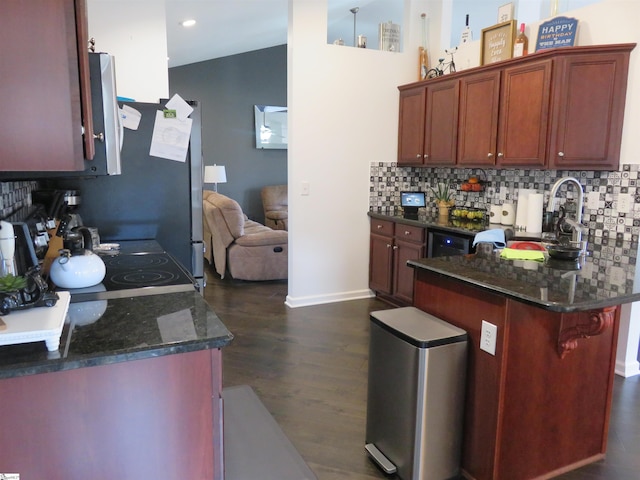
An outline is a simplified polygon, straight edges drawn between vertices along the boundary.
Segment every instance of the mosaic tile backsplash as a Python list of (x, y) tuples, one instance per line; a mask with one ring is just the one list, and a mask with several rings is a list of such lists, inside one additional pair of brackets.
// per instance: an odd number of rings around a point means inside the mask
[(9, 216), (16, 211), (25, 206), (31, 205), (31, 192), (39, 187), (38, 181), (13, 181), (11, 182), (0, 182), (0, 219), (3, 219)]
[[(619, 267), (635, 266), (638, 248), (638, 239), (640, 231), (640, 187), (638, 176), (640, 164), (622, 164), (620, 171), (569, 171), (522, 169), (438, 168), (400, 167), (395, 162), (370, 164), (370, 210), (382, 214), (400, 206), (400, 191), (425, 191), (428, 208), (436, 215), (437, 209), (431, 188), (440, 183), (449, 185), (455, 193), (456, 206), (476, 207), (488, 211), (491, 205), (510, 203), (517, 204), (519, 189), (532, 189), (545, 194), (544, 203), (546, 207), (551, 186), (560, 178), (570, 176), (580, 180), (584, 193), (583, 224), (589, 227), (588, 238), (590, 254), (601, 260), (602, 271), (594, 276), (594, 281), (602, 280), (608, 273), (608, 267), (614, 266)], [(578, 198), (571, 184), (564, 184), (557, 196), (556, 212), (561, 204), (571, 211), (571, 203)], [(471, 176), (476, 176), (483, 182), (484, 192), (461, 191), (458, 187)], [(627, 272), (627, 281), (633, 282), (633, 269)]]

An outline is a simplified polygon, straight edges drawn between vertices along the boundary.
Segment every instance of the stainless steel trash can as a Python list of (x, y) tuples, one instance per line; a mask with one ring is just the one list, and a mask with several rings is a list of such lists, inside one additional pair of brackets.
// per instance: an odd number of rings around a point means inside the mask
[(413, 307), (407, 307), (374, 312), (370, 314), (370, 332), (367, 413), (365, 447), (368, 453), (386, 473), (395, 473), (403, 480), (438, 480), (454, 478), (459, 474), (461, 449), (466, 369), (467, 335), (465, 331)]

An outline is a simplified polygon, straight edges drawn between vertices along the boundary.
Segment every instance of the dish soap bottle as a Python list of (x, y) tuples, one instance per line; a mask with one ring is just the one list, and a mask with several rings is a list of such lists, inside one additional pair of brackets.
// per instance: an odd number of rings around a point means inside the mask
[(519, 32), (516, 38), (514, 43), (513, 56), (514, 58), (524, 56), (528, 54), (528, 38), (525, 34), (525, 24), (521, 23)]

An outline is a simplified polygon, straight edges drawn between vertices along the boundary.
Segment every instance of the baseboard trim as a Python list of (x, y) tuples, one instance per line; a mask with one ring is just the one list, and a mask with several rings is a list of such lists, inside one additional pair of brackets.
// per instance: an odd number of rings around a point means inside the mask
[(340, 292), (324, 295), (316, 295), (299, 297), (287, 296), (284, 304), (291, 308), (294, 308), (317, 305), (331, 303), (354, 300), (374, 297), (375, 295), (373, 291), (367, 289), (348, 292)]
[(638, 375), (640, 375), (640, 362), (637, 361), (633, 362), (621, 362), (617, 361), (615, 365), (615, 373), (618, 375), (626, 378)]

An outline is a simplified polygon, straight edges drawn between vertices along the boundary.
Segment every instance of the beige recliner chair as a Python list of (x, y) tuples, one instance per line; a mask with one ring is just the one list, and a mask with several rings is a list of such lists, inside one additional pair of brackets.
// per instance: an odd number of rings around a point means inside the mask
[(216, 271), (223, 279), (227, 270), (234, 279), (247, 280), (267, 280), (286, 279), (288, 275), (288, 231), (274, 230), (247, 218), (237, 201), (218, 193), (208, 190), (203, 190), (203, 217), (205, 257), (214, 267)]
[(288, 194), (287, 185), (278, 185), (274, 186), (266, 186), (262, 188), (261, 195), (265, 218), (265, 225), (275, 230), (288, 230)]

